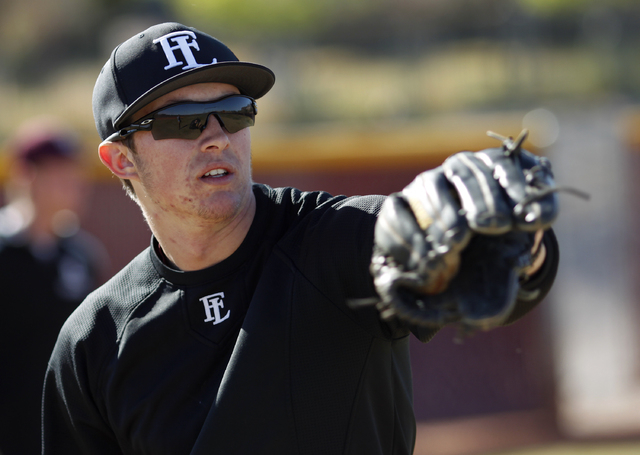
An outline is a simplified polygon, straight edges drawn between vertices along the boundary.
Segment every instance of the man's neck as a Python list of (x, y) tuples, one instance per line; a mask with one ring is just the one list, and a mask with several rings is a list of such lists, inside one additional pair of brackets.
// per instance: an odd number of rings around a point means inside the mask
[(248, 233), (255, 216), (256, 207), (255, 198), (251, 198), (251, 203), (234, 218), (223, 223), (218, 222), (204, 223), (190, 223), (183, 220), (173, 223), (161, 223), (148, 220), (152, 231), (158, 241), (164, 255), (172, 267), (187, 271), (200, 270), (216, 264), (231, 256), (242, 243)]

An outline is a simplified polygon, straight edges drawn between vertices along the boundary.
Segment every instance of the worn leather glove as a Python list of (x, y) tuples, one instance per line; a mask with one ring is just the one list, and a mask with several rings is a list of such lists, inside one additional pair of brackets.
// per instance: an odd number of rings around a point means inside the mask
[(397, 319), (411, 325), (437, 328), (450, 323), (458, 323), (463, 330), (489, 329), (502, 324), (509, 317), (517, 298), (520, 280), (534, 259), (536, 242), (535, 233), (549, 228), (558, 215), (558, 197), (549, 159), (532, 154), (521, 147), (527, 134), (525, 130), (517, 139), (499, 137), (503, 146), (475, 152), (461, 152), (451, 156), (439, 167), (422, 173), (401, 192), (389, 196), (383, 205), (375, 229), (375, 239), (371, 270), (379, 297), (375, 304), (383, 320)]

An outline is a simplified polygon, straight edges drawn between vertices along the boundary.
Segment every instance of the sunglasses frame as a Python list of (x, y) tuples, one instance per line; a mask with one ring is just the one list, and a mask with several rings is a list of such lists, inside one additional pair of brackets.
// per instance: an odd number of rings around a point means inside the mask
[[(231, 98), (244, 98), (250, 100), (253, 111), (254, 120), (257, 113), (257, 105), (255, 100), (249, 96), (238, 94), (233, 94), (214, 101), (200, 102), (183, 102), (165, 106), (146, 115), (137, 121), (127, 126), (120, 129), (108, 137), (105, 141), (111, 142), (120, 141), (125, 139), (132, 134), (139, 131), (152, 131), (156, 115), (168, 109), (183, 105), (212, 105), (212, 107), (225, 101)], [(208, 123), (209, 116), (214, 115), (222, 127), (226, 129), (224, 121), (224, 116), (229, 114), (246, 115), (238, 112), (230, 112), (226, 110), (215, 109), (211, 110), (206, 109), (200, 113), (202, 115), (206, 114), (205, 120), (201, 127), (196, 129), (200, 129), (200, 133), (194, 138), (171, 137), (156, 139), (154, 134), (154, 140), (171, 139), (169, 138), (180, 139), (196, 139), (206, 127)], [(244, 128), (231, 132), (234, 133)], [(190, 114), (194, 116), (199, 114)]]

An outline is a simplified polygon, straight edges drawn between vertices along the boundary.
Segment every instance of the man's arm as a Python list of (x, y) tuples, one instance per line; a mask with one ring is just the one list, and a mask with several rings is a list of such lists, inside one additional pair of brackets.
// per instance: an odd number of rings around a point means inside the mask
[(79, 455), (83, 454), (114, 455), (122, 453), (111, 431), (100, 414), (94, 400), (85, 361), (81, 359), (77, 344), (70, 341), (63, 326), (63, 330), (55, 348), (46, 373), (43, 392), (42, 411), (42, 454), (47, 455), (52, 454)]

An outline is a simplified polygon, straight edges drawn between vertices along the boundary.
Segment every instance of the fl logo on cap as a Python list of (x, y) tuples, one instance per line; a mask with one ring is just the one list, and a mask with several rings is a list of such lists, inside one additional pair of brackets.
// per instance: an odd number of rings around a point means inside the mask
[[(210, 64), (201, 64), (197, 62), (193, 53), (192, 49), (200, 50), (195, 33), (191, 31), (185, 30), (170, 33), (159, 38), (153, 40), (154, 45), (160, 43), (167, 59), (169, 64), (163, 68), (166, 70), (183, 65), (182, 70), (187, 70), (204, 66), (217, 62), (216, 57)], [(176, 51), (180, 51), (184, 60), (186, 61), (186, 66), (184, 61), (179, 61), (176, 57)]]

